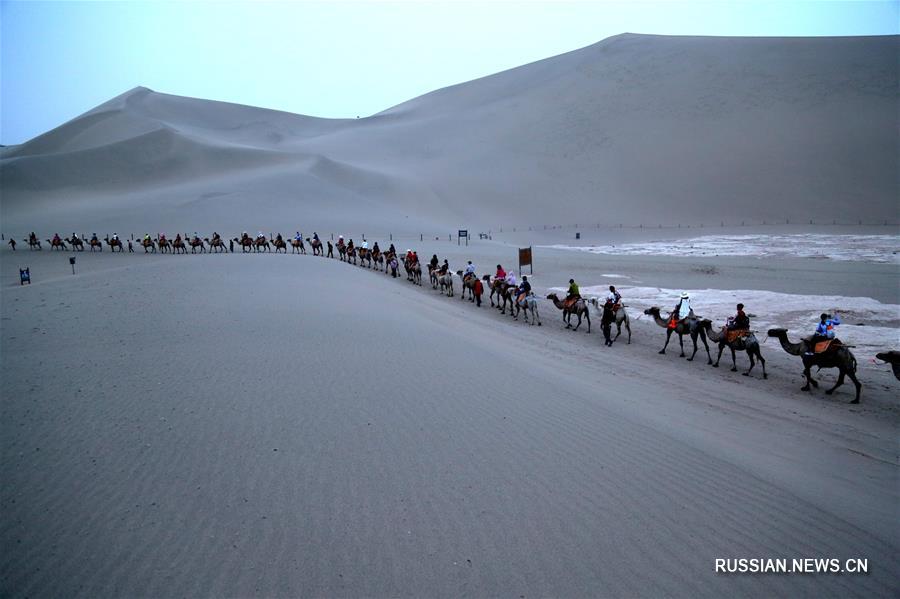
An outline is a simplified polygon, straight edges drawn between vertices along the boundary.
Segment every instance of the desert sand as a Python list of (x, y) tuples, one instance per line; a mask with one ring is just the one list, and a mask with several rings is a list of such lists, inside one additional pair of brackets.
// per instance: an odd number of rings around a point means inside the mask
[[(21, 240), (24, 235), (190, 233), (343, 235), (448, 258), (454, 271), (473, 259), (481, 274), (515, 266), (517, 247), (535, 246), (534, 289), (541, 298), (574, 277), (590, 296), (612, 283), (622, 288), (632, 321), (633, 343), (604, 348), (595, 311), (593, 332), (567, 330), (550, 302), (538, 301), (542, 326), (532, 326), (460, 299), (444, 297), (429, 287), (312, 255), (77, 253), (74, 276), (65, 252), (0, 249), (0, 594), (11, 596), (788, 596), (895, 597), (899, 578), (898, 381), (873, 353), (900, 345), (897, 203), (897, 37), (789, 39), (682, 38), (622, 35), (575, 52), (429, 94), (362, 120), (326, 120), (135, 89), (25, 144), (1, 149), (0, 233)], [(693, 363), (661, 349), (665, 331), (639, 314), (651, 302), (669, 310), (680, 290), (691, 290), (696, 311), (720, 324), (739, 297), (759, 325), (789, 325), (793, 338), (810, 333), (819, 311), (836, 310), (846, 316), (838, 335), (854, 344), (864, 391), (857, 406), (849, 384), (826, 396), (836, 372), (822, 370), (819, 390), (802, 392), (801, 363), (770, 340), (762, 345), (769, 379), (731, 372), (728, 352), (714, 370), (702, 349)], [(714, 572), (715, 558), (867, 558), (867, 575), (727, 575)], [(768, 249), (812, 233), (822, 255)], [(705, 246), (710, 235), (757, 237), (746, 254), (719, 239)], [(492, 236), (458, 246), (457, 228)], [(19, 287), (17, 269), (28, 266), (34, 283)], [(838, 235), (863, 236), (843, 248)]]

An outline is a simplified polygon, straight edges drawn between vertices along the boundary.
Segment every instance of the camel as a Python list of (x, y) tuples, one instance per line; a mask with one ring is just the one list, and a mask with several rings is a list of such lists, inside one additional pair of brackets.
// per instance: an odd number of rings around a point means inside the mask
[(324, 256), (323, 245), (321, 241), (314, 238), (310, 241), (310, 245), (313, 251), (313, 256)]
[(574, 332), (580, 327), (583, 316), (587, 322), (587, 333), (590, 333), (591, 325), (587, 302), (582, 298), (579, 297), (571, 306), (566, 306), (564, 302), (559, 300), (556, 294), (552, 293), (547, 296), (547, 299), (551, 300), (558, 309), (562, 310), (563, 314), (563, 319), (566, 324), (566, 329), (573, 328), (570, 321), (572, 314), (578, 316), (578, 323), (574, 328)]
[(306, 249), (302, 239), (295, 238), (290, 241), (292, 248), (292, 253), (299, 253), (304, 255), (307, 253)]
[(159, 249), (161, 253), (167, 253), (171, 251), (174, 255), (171, 242), (164, 237), (158, 239), (157, 243)]
[(191, 246), (191, 253), (194, 254), (199, 249), (201, 254), (206, 252), (205, 241), (197, 236), (193, 236), (195, 237), (186, 240), (187, 244)]
[(234, 242), (239, 244), (242, 248), (242, 252), (245, 253), (252, 251), (253, 247), (253, 239), (248, 236), (249, 235), (244, 234), (241, 238), (233, 238)]
[(703, 326), (709, 339), (720, 346), (717, 359), (713, 366), (718, 367), (723, 352), (726, 346), (731, 350), (733, 365), (732, 372), (737, 372), (736, 361), (736, 351), (743, 350), (747, 352), (750, 362), (750, 368), (745, 372), (741, 374), (748, 377), (755, 365), (754, 357), (759, 360), (763, 373), (763, 378), (767, 380), (767, 375), (765, 369), (765, 359), (761, 356), (760, 345), (757, 339), (753, 333), (749, 333), (745, 336), (739, 337), (730, 342), (727, 341), (727, 331), (715, 330), (709, 320), (703, 320)]
[(72, 247), (73, 251), (84, 251), (84, 242), (73, 233), (73, 237), (66, 239)]
[(52, 252), (54, 248), (60, 251), (67, 251), (67, 246), (62, 238), (57, 237), (52, 240), (48, 239), (46, 240)]
[[(417, 261), (406, 265), (407, 271), (411, 277), (410, 279), (413, 283), (422, 286), (422, 275), (421, 264)], [(452, 295), (452, 279), (450, 285), (451, 297)]]
[[(524, 312), (524, 321), (529, 324), (528, 313), (530, 310), (532, 317), (530, 324), (534, 325), (536, 320), (538, 326), (542, 326), (541, 323), (537, 307), (537, 299), (533, 293), (529, 293), (523, 300), (521, 304), (513, 297), (513, 305), (515, 309), (514, 319), (517, 321), (520, 310)], [(511, 307), (511, 315), (513, 311)]]
[[(444, 274), (438, 273), (436, 277), (438, 285), (442, 294), (446, 291), (449, 298), (454, 296), (454, 290), (453, 286), (452, 273), (448, 271)], [(421, 272), (421, 269), (418, 270)]]
[(33, 236), (22, 240), (29, 244), (30, 250), (42, 250), (42, 248), (40, 240)]
[(818, 369), (827, 368), (838, 368), (839, 374), (836, 384), (831, 388), (826, 390), (826, 394), (830, 395), (845, 382), (845, 376), (849, 376), (856, 388), (855, 399), (849, 403), (859, 404), (862, 385), (856, 377), (857, 361), (849, 348), (840, 344), (839, 340), (823, 353), (811, 353), (811, 339), (802, 339), (796, 343), (790, 343), (787, 334), (787, 329), (781, 328), (773, 328), (768, 331), (768, 336), (778, 338), (784, 350), (789, 354), (801, 356), (804, 367), (803, 373), (807, 382), (801, 389), (805, 391), (810, 391), (810, 385), (818, 389), (818, 382), (811, 376), (811, 368), (815, 365)]
[(353, 264), (356, 265), (358, 264), (357, 257), (357, 250), (356, 246), (348, 245), (346, 249), (346, 260), (348, 264), (352, 261)]
[(900, 351), (890, 351), (886, 352), (883, 352), (876, 354), (876, 358), (890, 364), (896, 379), (900, 380)]
[(371, 249), (361, 247), (357, 249), (357, 253), (359, 258), (360, 266), (365, 266), (364, 262), (368, 262), (368, 267), (371, 268), (372, 264)]
[(271, 252), (271, 245), (264, 236), (254, 238), (253, 242), (253, 248), (255, 252)]
[(88, 241), (88, 244), (91, 252), (93, 252), (95, 248), (98, 248), (102, 253), (102, 242), (98, 239), (92, 237), (92, 239)]
[(673, 332), (678, 334), (681, 351), (680, 357), (685, 357), (683, 346), (683, 335), (690, 335), (693, 343), (694, 350), (688, 361), (693, 361), (698, 350), (697, 339), (699, 337), (707, 351), (708, 357), (708, 364), (713, 364), (711, 357), (702, 320), (697, 317), (692, 315), (678, 322), (675, 328), (669, 328), (669, 318), (663, 319), (660, 314), (659, 307), (652, 307), (644, 311), (645, 314), (654, 316), (655, 323), (666, 329), (666, 341), (664, 347), (657, 353), (664, 354)]
[(204, 240), (209, 247), (209, 251), (211, 254), (215, 248), (215, 253), (223, 252), (228, 253), (228, 249), (223, 240), (220, 236), (215, 236), (211, 239), (205, 237)]
[[(623, 323), (628, 334), (627, 344), (630, 344), (631, 340), (630, 318), (628, 316), (624, 305), (619, 305), (618, 310), (611, 310), (613, 319), (608, 324), (611, 329), (611, 324), (615, 324), (617, 328), (617, 333), (615, 337), (611, 339), (611, 343), (618, 339), (621, 333)], [(603, 328), (603, 316), (610, 317), (604, 313), (604, 306), (599, 304), (598, 298), (591, 298), (590, 303), (602, 313), (601, 322), (601, 328)]]
[(382, 270), (386, 271), (384, 255), (380, 250), (372, 250), (372, 260), (374, 264), (374, 268), (377, 270)]
[[(112, 238), (112, 239), (107, 236), (105, 240), (110, 249), (111, 252), (115, 252), (117, 247), (119, 252), (124, 252), (124, 248), (123, 244), (121, 240), (117, 238)], [(149, 240), (152, 247), (154, 253), (157, 252), (152, 240)], [(145, 247), (145, 253), (146, 251), (146, 245)]]
[(173, 254), (186, 254), (186, 245), (184, 239), (178, 234), (172, 242), (172, 248)]
[(478, 277), (474, 274), (465, 277), (462, 270), (457, 270), (456, 273), (458, 275), (462, 282), (461, 300), (465, 298), (466, 292), (468, 289), (470, 301), (474, 302), (474, 291), (475, 283)]
[[(272, 240), (272, 244), (274, 247), (274, 252), (278, 253), (280, 249), (282, 252), (286, 254), (286, 250), (287, 244), (280, 235)], [(291, 240), (293, 245), (293, 241), (297, 240)]]
[(347, 245), (340, 241), (336, 245), (338, 250), (339, 256), (340, 261), (347, 261)]

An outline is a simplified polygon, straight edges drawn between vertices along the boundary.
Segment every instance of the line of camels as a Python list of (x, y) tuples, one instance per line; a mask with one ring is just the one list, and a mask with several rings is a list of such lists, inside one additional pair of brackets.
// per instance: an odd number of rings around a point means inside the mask
[[(729, 348), (732, 359), (732, 372), (737, 372), (736, 353), (745, 351), (751, 366), (742, 375), (750, 376), (758, 360), (765, 380), (767, 375), (759, 341), (752, 330), (731, 340), (725, 331), (714, 327), (711, 320), (691, 315), (671, 326), (671, 314), (664, 317), (657, 306), (643, 311), (659, 326), (666, 330), (665, 344), (658, 354), (665, 354), (673, 333), (678, 336), (681, 356), (692, 362), (699, 350), (697, 340), (701, 341), (706, 351), (709, 365), (718, 367), (724, 350)], [(192, 253), (232, 253), (236, 244), (244, 252), (263, 252), (286, 253), (289, 244), (294, 254), (307, 254), (303, 238), (284, 239), (280, 234), (270, 240), (264, 236), (250, 237), (246, 233), (227, 242), (217, 234), (210, 238), (176, 236), (174, 240), (145, 238), (136, 242), (147, 253), (186, 253), (189, 246)], [(789, 341), (787, 328), (774, 328), (767, 331), (768, 336), (777, 338), (786, 353), (802, 358), (806, 383), (801, 389), (806, 392), (820, 385), (811, 373), (812, 368), (837, 368), (839, 373), (834, 386), (826, 390), (826, 394), (831, 394), (849, 378), (855, 386), (855, 397), (850, 403), (859, 404), (862, 386), (856, 375), (858, 362), (848, 346), (835, 342), (826, 352), (816, 353), (808, 337), (796, 342)], [(338, 250), (338, 259), (347, 263), (382, 271), (397, 278), (401, 262), (409, 282), (422, 286), (422, 264), (399, 256), (393, 251), (381, 251), (376, 244), (372, 249), (344, 243), (342, 238), (336, 243), (327, 240), (327, 254), (323, 244), (318, 238), (308, 239), (314, 256), (335, 258), (334, 249)], [(532, 292), (523, 298), (516, 298), (516, 286), (508, 284), (506, 280), (485, 275), (479, 280), (476, 275), (466, 277), (461, 269), (455, 272), (462, 282), (461, 298), (480, 303), (479, 287), (489, 289), (489, 302), (503, 314), (508, 314), (516, 321), (521, 313), (526, 323), (541, 325), (537, 299)], [(624, 305), (615, 307), (599, 303), (597, 299), (577, 298), (570, 302), (562, 301), (554, 292), (545, 296), (560, 310), (567, 329), (578, 330), (584, 319), (589, 334), (591, 326), (589, 305), (601, 312), (601, 328), (607, 346), (612, 346), (625, 328), (629, 345), (631, 341), (630, 320)], [(67, 242), (73, 251), (102, 250), (102, 243), (96, 236), (89, 240), (74, 235), (70, 238), (47, 239), (50, 249), (67, 250)], [(454, 282), (451, 270), (442, 271), (435, 265), (427, 264), (431, 287), (450, 297), (454, 297)], [(895, 377), (900, 381), (900, 351), (877, 353), (876, 358), (891, 365)], [(112, 252), (124, 252), (123, 243), (119, 238), (106, 236), (103, 240)], [(31, 249), (41, 250), (41, 242), (33, 235), (24, 240)], [(690, 337), (694, 351), (687, 357), (684, 350), (684, 336)], [(707, 339), (718, 345), (717, 359), (713, 363)], [(611, 333), (612, 324), (617, 328), (614, 338)], [(10, 244), (15, 250), (15, 242), (11, 238)], [(578, 319), (573, 327), (572, 317)]]

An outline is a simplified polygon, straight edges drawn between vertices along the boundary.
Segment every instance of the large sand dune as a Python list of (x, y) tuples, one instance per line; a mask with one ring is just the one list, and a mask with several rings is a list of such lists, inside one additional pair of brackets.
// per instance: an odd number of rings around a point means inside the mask
[(594, 222), (706, 222), (790, 219), (897, 221), (898, 36), (847, 38), (725, 38), (652, 36), (624, 34), (580, 50), (430, 93), (367, 118), (344, 120), (320, 119), (249, 107), (171, 96), (139, 87), (25, 144), (2, 149), (2, 214), (5, 231), (49, 227), (64, 229), (276, 228), (311, 221), (321, 228), (364, 225), (378, 231), (488, 226), (500, 223)]

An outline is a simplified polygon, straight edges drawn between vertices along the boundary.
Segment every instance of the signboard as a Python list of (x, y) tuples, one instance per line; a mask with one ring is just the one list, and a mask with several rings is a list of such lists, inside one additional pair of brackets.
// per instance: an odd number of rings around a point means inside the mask
[(526, 248), (519, 248), (519, 275), (521, 275), (522, 266), (530, 266), (531, 270), (531, 274), (533, 274), (532, 247)]
[(460, 239), (464, 237), (465, 239), (466, 237), (466, 244), (468, 247), (468, 238), (469, 240), (468, 231), (466, 230), (458, 230), (458, 247), (460, 244)]

